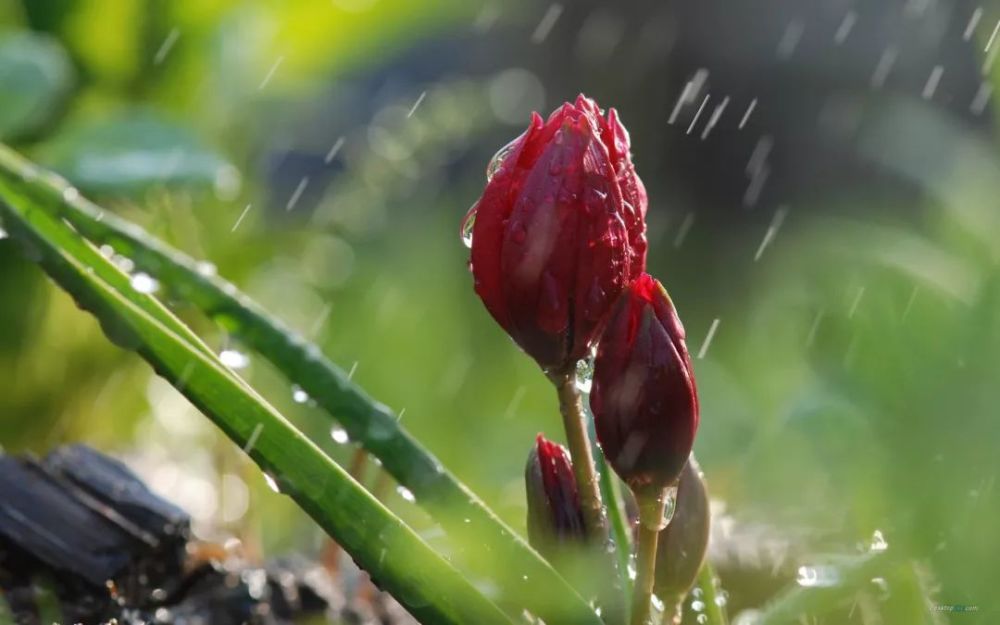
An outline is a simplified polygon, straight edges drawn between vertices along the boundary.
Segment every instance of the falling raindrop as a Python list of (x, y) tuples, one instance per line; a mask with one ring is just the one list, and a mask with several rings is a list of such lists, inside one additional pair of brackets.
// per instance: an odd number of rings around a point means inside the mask
[(583, 393), (590, 393), (592, 387), (594, 370), (594, 360), (592, 356), (591, 358), (582, 359), (578, 361), (576, 366), (575, 383), (578, 390)]
[(349, 436), (347, 432), (343, 428), (337, 427), (331, 428), (330, 434), (331, 438), (338, 444), (345, 444), (349, 442)]
[(462, 230), (461, 234), (463, 243), (466, 247), (471, 249), (473, 240), (473, 233), (476, 217), (476, 212), (475, 207), (470, 210), (462, 224)]
[(159, 287), (158, 281), (147, 274), (143, 272), (139, 272), (132, 277), (130, 283), (133, 288), (140, 293), (149, 294), (156, 292)]
[(292, 393), (293, 401), (299, 404), (303, 404), (309, 401), (310, 397), (302, 388), (297, 385), (292, 385)]
[(278, 484), (274, 477), (267, 473), (264, 473), (263, 475), (266, 482), (270, 489), (276, 493), (280, 493), (281, 492), (279, 488)]
[(405, 500), (409, 502), (415, 502), (416, 499), (412, 491), (401, 485), (396, 488), (397, 493)]
[(219, 353), (219, 360), (226, 366), (232, 369), (242, 369), (249, 365), (249, 357), (241, 352), (231, 349), (226, 349)]

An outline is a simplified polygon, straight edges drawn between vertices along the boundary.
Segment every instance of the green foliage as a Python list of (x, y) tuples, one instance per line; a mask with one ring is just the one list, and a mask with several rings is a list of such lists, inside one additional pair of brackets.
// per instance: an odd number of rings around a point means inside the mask
[(42, 202), (17, 189), (15, 176), (26, 173), (9, 155), (3, 155), (7, 178), (0, 184), (1, 208), (8, 227), (52, 278), (75, 298), (79, 305), (96, 316), (109, 339), (123, 348), (135, 350), (187, 397), (265, 470), (272, 472), (279, 487), (291, 496), (374, 577), (421, 621), (428, 623), (509, 623), (506, 617), (459, 573), (290, 424), (243, 381), (230, 372), (155, 301), (127, 285), (127, 277), (65, 225), (44, 211)]
[(0, 141), (5, 141), (38, 131), (59, 111), (74, 83), (74, 72), (68, 56), (58, 42), (47, 37), (26, 32), (0, 33)]

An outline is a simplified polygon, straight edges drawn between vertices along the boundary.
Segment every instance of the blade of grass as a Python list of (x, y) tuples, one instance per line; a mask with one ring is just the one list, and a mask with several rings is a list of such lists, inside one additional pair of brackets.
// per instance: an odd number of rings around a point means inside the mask
[(706, 559), (699, 573), (697, 580), (697, 587), (701, 588), (704, 607), (704, 614), (707, 618), (704, 625), (728, 625), (728, 621), (725, 608), (725, 601), (720, 602), (721, 595), (718, 594), (717, 578), (711, 563)]
[[(622, 492), (618, 478), (608, 465), (603, 453), (595, 453), (595, 464), (599, 477), (599, 484), (603, 501), (607, 510), (611, 535), (618, 564), (617, 571), (623, 598), (632, 597), (632, 578), (628, 574), (632, 550), (632, 535)], [(601, 449), (597, 440), (593, 416), (587, 407), (588, 423), (588, 434), (594, 449)], [(630, 601), (623, 600), (624, 622), (629, 622)]]
[(816, 616), (826, 613), (857, 591), (860, 585), (868, 583), (886, 564), (886, 557), (884, 553), (872, 553), (859, 557), (852, 562), (839, 568), (839, 581), (837, 585), (829, 587), (813, 587), (793, 586), (783, 592), (765, 606), (754, 625), (777, 625), (798, 623), (804, 613)]
[(233, 440), (237, 445), (245, 446), (252, 435), (257, 441), (247, 452), (264, 471), (272, 471), (283, 491), (289, 495), (349, 552), (356, 561), (421, 622), (459, 625), (473, 622), (503, 624), (512, 622), (484, 595), (310, 441), (213, 357), (194, 348), (103, 280), (76, 258), (88, 243), (62, 223), (1, 188), (5, 196), (0, 208), (10, 235), (25, 241), (43, 269), (84, 308), (96, 316), (107, 334), (116, 344), (133, 348)]
[[(313, 345), (283, 325), (227, 281), (199, 272), (197, 262), (150, 236), (141, 229), (79, 196), (69, 184), (54, 174), (42, 170), (0, 144), (0, 177), (25, 190), (90, 240), (111, 246), (166, 286), (241, 337), (245, 344), (269, 360), (343, 426), (349, 436), (380, 460), (387, 471), (452, 535), (460, 548), (454, 553), (464, 566), (475, 572), (501, 581), (502, 604), (518, 615), (525, 608), (550, 623), (566, 622), (598, 625), (602, 622), (583, 598), (534, 550), (397, 423), (396, 417), (387, 407), (371, 399)], [(489, 545), (490, 559), (481, 552), (483, 543)]]

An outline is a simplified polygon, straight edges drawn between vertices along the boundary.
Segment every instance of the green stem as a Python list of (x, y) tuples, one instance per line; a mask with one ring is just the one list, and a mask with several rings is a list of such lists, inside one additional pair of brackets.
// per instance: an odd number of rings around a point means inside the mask
[(720, 604), (715, 572), (707, 558), (699, 572), (697, 580), (697, 586), (701, 589), (703, 602), (705, 604), (704, 613), (707, 617), (706, 625), (727, 625), (728, 621), (724, 606), (724, 602)]
[(655, 574), (656, 556), (659, 533), (664, 529), (663, 520), (666, 500), (666, 491), (656, 496), (638, 496), (640, 519), (636, 549), (636, 575), (631, 612), (631, 625), (648, 625), (651, 621), (651, 600)]
[(574, 373), (561, 373), (550, 376), (557, 389), (559, 404), (580, 498), (588, 533), (603, 544), (609, 539), (608, 526), (603, 507), (592, 449), (587, 431), (586, 419), (580, 395), (576, 385)]

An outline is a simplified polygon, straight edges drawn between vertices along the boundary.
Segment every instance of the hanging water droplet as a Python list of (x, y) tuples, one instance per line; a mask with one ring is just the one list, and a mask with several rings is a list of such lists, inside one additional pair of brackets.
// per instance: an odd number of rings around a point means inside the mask
[(461, 234), (463, 243), (466, 247), (471, 249), (473, 240), (473, 231), (476, 219), (476, 210), (474, 206), (467, 214), (463, 222)]
[(310, 397), (302, 388), (297, 385), (292, 385), (292, 393), (293, 401), (299, 404), (303, 404), (309, 401)]
[(338, 444), (345, 444), (349, 442), (349, 436), (347, 432), (343, 428), (337, 427), (331, 428), (330, 434), (331, 438)]
[(242, 369), (249, 365), (249, 357), (239, 351), (231, 349), (226, 349), (219, 353), (219, 360), (226, 366), (232, 369)]
[(492, 179), (502, 166), (505, 160), (512, 152), (523, 135), (522, 134), (498, 150), (491, 159), (486, 169), (486, 177), (488, 182)]
[(888, 543), (880, 530), (875, 530), (873, 534), (869, 548), (870, 552), (882, 552), (886, 551), (888, 547)]
[(594, 370), (594, 359), (592, 358), (578, 360), (576, 365), (575, 384), (577, 389), (583, 393), (590, 393), (592, 386)]
[(664, 492), (664, 499), (665, 503), (663, 519), (663, 526), (666, 527), (670, 522), (674, 514), (676, 507), (677, 485), (666, 488)]
[(281, 493), (278, 484), (274, 477), (267, 473), (264, 473), (263, 475), (266, 482), (270, 489), (276, 493)]
[(397, 493), (405, 500), (412, 503), (415, 502), (416, 499), (412, 491), (401, 485), (396, 488)]
[(158, 281), (144, 272), (139, 272), (132, 277), (130, 283), (133, 289), (141, 293), (148, 294), (156, 292), (159, 287)]

